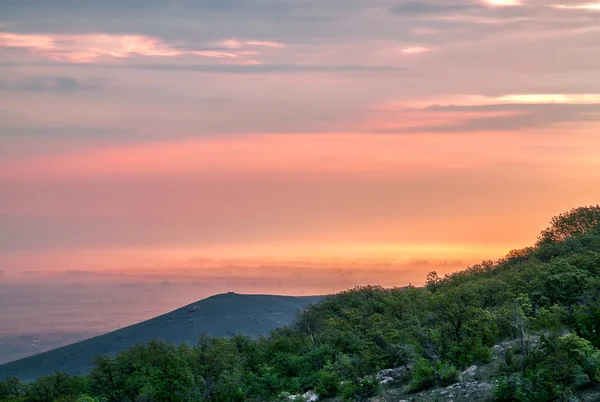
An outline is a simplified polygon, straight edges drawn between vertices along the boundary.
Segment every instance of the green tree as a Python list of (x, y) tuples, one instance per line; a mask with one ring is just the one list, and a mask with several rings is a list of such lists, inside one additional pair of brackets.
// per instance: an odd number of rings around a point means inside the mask
[(560, 351), (566, 352), (567, 356), (577, 364), (583, 371), (592, 383), (596, 384), (600, 384), (600, 350), (596, 349), (590, 342), (573, 334), (567, 334), (557, 339), (557, 349)]
[(15, 400), (24, 397), (26, 393), (27, 389), (27, 384), (14, 377), (10, 377), (0, 382), (0, 400)]
[(26, 388), (26, 400), (33, 402), (52, 402), (60, 397), (67, 396), (78, 396), (87, 392), (88, 388), (87, 379), (83, 377), (71, 376), (57, 371), (55, 374), (44, 376), (37, 379)]
[(538, 245), (548, 243), (554, 243), (564, 241), (571, 237), (582, 235), (591, 229), (597, 227), (600, 223), (600, 205), (593, 206), (574, 208), (567, 212), (561, 214), (552, 218), (549, 227), (542, 231), (538, 239)]

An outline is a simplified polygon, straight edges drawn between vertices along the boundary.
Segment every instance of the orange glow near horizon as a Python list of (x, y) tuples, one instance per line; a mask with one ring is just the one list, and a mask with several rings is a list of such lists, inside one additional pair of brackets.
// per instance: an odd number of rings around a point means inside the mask
[[(17, 189), (0, 208), (0, 214), (44, 219), (48, 212), (72, 226), (114, 222), (115, 228), (102, 235), (95, 246), (81, 245), (81, 252), (67, 251), (62, 245), (51, 252), (28, 256), (21, 252), (6, 253), (3, 263), (22, 270), (65, 271), (118, 272), (134, 278), (168, 278), (172, 281), (210, 280), (217, 277), (227, 281), (249, 276), (292, 283), (299, 272), (320, 277), (332, 289), (341, 290), (349, 285), (374, 282), (392, 286), (422, 283), (426, 269), (449, 273), (485, 259), (498, 259), (512, 249), (529, 246), (552, 215), (577, 203), (593, 203), (600, 195), (598, 188), (600, 165), (597, 155), (600, 139), (595, 134), (582, 132), (571, 138), (571, 149), (565, 149), (558, 137), (540, 147), (537, 133), (464, 134), (458, 135), (316, 134), (273, 135), (257, 134), (171, 141), (85, 151), (80, 153), (28, 158), (1, 166), (0, 181)], [(156, 243), (154, 247), (136, 247), (137, 241)], [(55, 191), (66, 192), (70, 196), (56, 198)], [(31, 191), (38, 185), (47, 197)], [(548, 192), (554, 192), (552, 203), (546, 200)], [(273, 271), (272, 266), (288, 268)]]

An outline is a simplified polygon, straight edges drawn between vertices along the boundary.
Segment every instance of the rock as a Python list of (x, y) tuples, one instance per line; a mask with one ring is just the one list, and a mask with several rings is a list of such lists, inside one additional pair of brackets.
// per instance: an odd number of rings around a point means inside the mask
[(478, 366), (477, 365), (473, 365), (468, 368), (463, 372), (462, 373), (463, 378), (468, 379), (474, 379), (476, 375), (478, 370)]
[(395, 380), (391, 377), (384, 377), (379, 380), (380, 384), (387, 384), (392, 382)]
[(395, 368), (389, 369), (379, 371), (376, 376), (377, 379), (380, 383), (386, 379), (390, 378), (394, 381), (400, 381), (406, 379), (408, 374), (406, 368), (402, 367)]
[(308, 391), (304, 394), (302, 396), (306, 401), (307, 402), (317, 402), (319, 399), (318, 395), (313, 391), (311, 390), (312, 391)]

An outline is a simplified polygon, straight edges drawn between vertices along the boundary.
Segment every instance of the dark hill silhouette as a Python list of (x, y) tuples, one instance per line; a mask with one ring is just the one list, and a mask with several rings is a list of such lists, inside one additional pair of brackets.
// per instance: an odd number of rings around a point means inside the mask
[(0, 380), (12, 376), (25, 380), (32, 380), (43, 375), (50, 374), (56, 370), (70, 374), (86, 374), (92, 366), (92, 360), (95, 355), (104, 354), (113, 355), (136, 344), (155, 339), (180, 343), (195, 344), (200, 334), (204, 333), (214, 336), (229, 336), (239, 333), (255, 337), (266, 334), (272, 329), (292, 323), (298, 310), (320, 300), (320, 296), (300, 297), (265, 295), (245, 295), (233, 293), (226, 293), (213, 296), (196, 302), (155, 318), (102, 335), (40, 354), (5, 364), (0, 366)]

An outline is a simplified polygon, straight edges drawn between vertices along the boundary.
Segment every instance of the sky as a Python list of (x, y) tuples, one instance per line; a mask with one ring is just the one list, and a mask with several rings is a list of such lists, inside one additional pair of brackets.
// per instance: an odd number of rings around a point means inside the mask
[(600, 2), (561, 0), (68, 0), (3, 0), (0, 12), (0, 284), (41, 289), (50, 286), (112, 286), (111, 294), (146, 285), (170, 295), (169, 307), (227, 290), (251, 293), (321, 294), (367, 284), (390, 286), (422, 284), (428, 271), (445, 274), (532, 244), (551, 217), (570, 208), (599, 203), (600, 188)]

